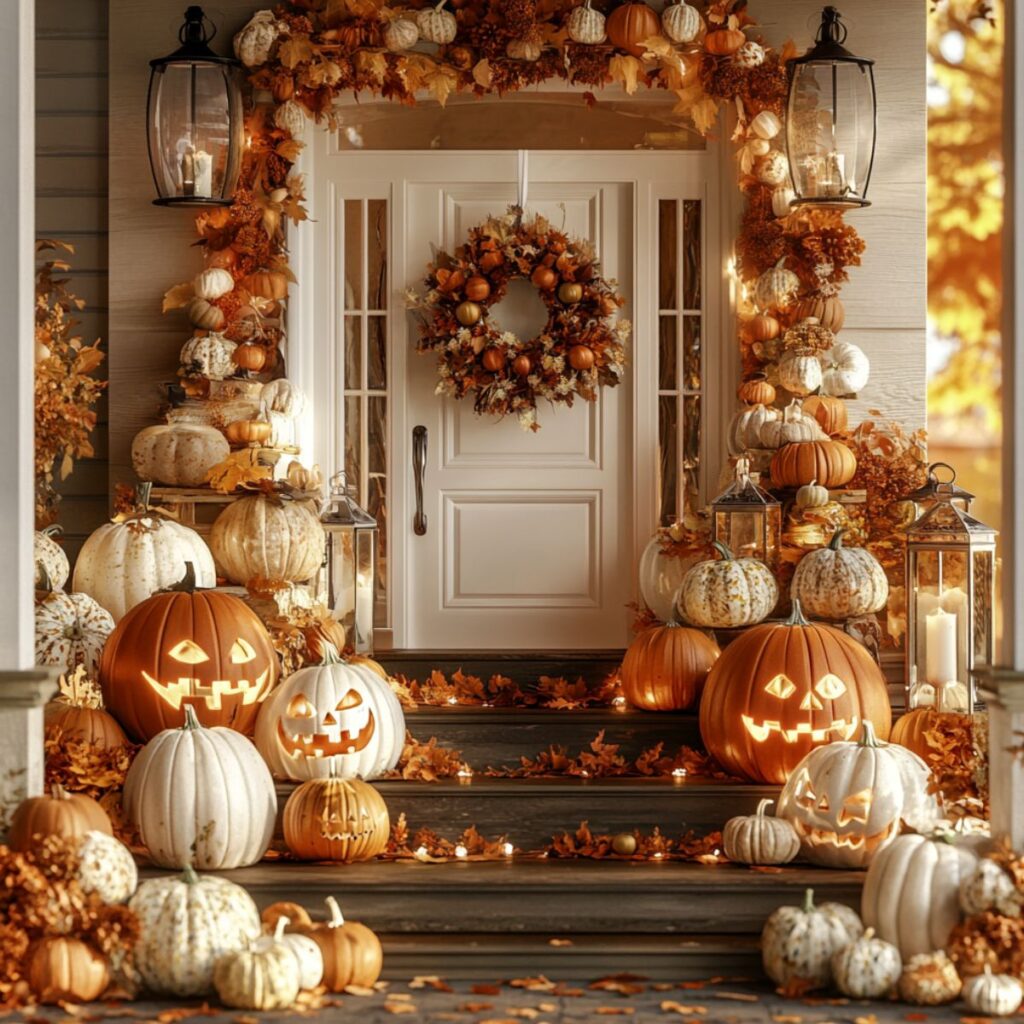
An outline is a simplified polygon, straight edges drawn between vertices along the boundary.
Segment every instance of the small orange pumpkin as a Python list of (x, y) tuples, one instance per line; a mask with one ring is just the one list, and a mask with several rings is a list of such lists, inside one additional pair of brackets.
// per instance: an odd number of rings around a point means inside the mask
[(738, 397), (745, 405), (762, 405), (769, 408), (774, 402), (776, 397), (776, 389), (768, 382), (765, 373), (754, 373), (745, 378), (738, 389)]
[(718, 56), (730, 56), (738, 51), (746, 41), (746, 37), (740, 29), (721, 28), (707, 33), (704, 43), (705, 50), (710, 54)]
[(260, 915), (262, 923), (271, 932), (275, 931), (279, 919), (283, 917), (289, 921), (289, 925), (295, 930), (301, 927), (314, 924), (312, 919), (304, 907), (297, 903), (290, 901), (278, 901), (269, 905), (262, 910)]
[(583, 345), (576, 345), (571, 347), (568, 354), (570, 364), (576, 371), (586, 371), (593, 367), (595, 360), (594, 351), (587, 346)]
[(481, 302), (486, 300), (489, 296), (491, 291), (491, 287), (487, 279), (481, 276), (473, 276), (466, 281), (465, 292), (466, 298), (474, 302)]
[(373, 786), (360, 780), (330, 777), (305, 781), (291, 794), (285, 806), (282, 825), (285, 842), (292, 854), (302, 860), (327, 860), (348, 863), (371, 860), (385, 850), (390, 832), (390, 821), (384, 800)]
[(753, 316), (749, 321), (747, 325), (751, 338), (756, 342), (767, 342), (773, 340), (781, 334), (781, 324), (775, 317), (764, 313)]
[(641, 57), (645, 51), (644, 40), (661, 35), (661, 22), (655, 11), (644, 2), (626, 2), (619, 6), (608, 18), (606, 24), (606, 31), (608, 38), (613, 45), (637, 57)]
[(265, 443), (272, 437), (272, 427), (270, 423), (262, 420), (238, 420), (227, 425), (224, 429), (225, 435), (230, 443), (237, 445), (257, 445)]
[(535, 286), (544, 291), (549, 291), (553, 290), (558, 282), (558, 276), (556, 272), (549, 267), (541, 265), (535, 268), (531, 275), (531, 281)]
[(583, 297), (583, 286), (575, 282), (564, 282), (558, 289), (558, 298), (563, 304), (570, 305), (580, 302)]
[(465, 301), (458, 304), (455, 310), (455, 316), (459, 323), (467, 327), (472, 326), (478, 322), (482, 315), (482, 309), (478, 303), (470, 301)]
[(284, 272), (264, 270), (254, 272), (244, 279), (243, 286), (253, 296), (271, 300), (282, 300), (287, 297), (288, 285), (288, 280)]
[(832, 435), (843, 433), (848, 427), (848, 417), (846, 404), (844, 399), (821, 395), (814, 395), (805, 398), (802, 404), (803, 411), (814, 418), (825, 433)]
[(894, 723), (889, 742), (898, 744), (908, 749), (930, 764), (933, 756), (937, 752), (928, 742), (925, 735), (929, 732), (941, 728), (944, 724), (952, 722), (962, 723), (968, 716), (952, 712), (941, 712), (929, 707), (915, 708), (904, 714)]
[(7, 843), (12, 850), (23, 852), (37, 845), (36, 837), (54, 835), (69, 839), (82, 838), (88, 831), (100, 831), (107, 835), (113, 835), (111, 823), (107, 814), (96, 800), (86, 795), (68, 793), (61, 785), (54, 785), (49, 794), (25, 799), (20, 803), (12, 816), (8, 832)]
[(58, 729), (63, 738), (86, 744), (99, 750), (123, 749), (129, 745), (128, 738), (115, 718), (102, 707), (100, 691), (80, 673), (75, 673), (61, 682), (61, 693), (44, 708), (44, 725), (47, 736), (52, 736)]
[(236, 266), (238, 254), (232, 247), (211, 251), (207, 257), (206, 264), (208, 268), (226, 269), (231, 270)]
[(504, 353), (499, 348), (491, 347), (484, 351), (481, 358), (481, 362), (484, 368), (491, 372), (498, 372), (504, 368), (506, 361)]
[(513, 360), (512, 367), (517, 376), (523, 377), (527, 377), (531, 370), (531, 362), (528, 356), (524, 355), (520, 355)]
[(91, 1002), (99, 998), (109, 985), (110, 975), (106, 959), (95, 949), (79, 939), (62, 936), (41, 938), (32, 946), (29, 956), (27, 974), (29, 988), (39, 1001), (46, 1004)]
[(821, 326), (825, 327), (834, 334), (841, 330), (845, 321), (845, 308), (839, 296), (811, 296), (799, 301), (796, 312), (796, 322), (809, 318), (816, 318)]
[(252, 343), (246, 343), (237, 346), (232, 355), (233, 362), (242, 370), (257, 373), (263, 369), (267, 361), (267, 348), (263, 345)]
[(645, 630), (635, 638), (626, 652), (621, 669), (623, 693), (630, 705), (649, 711), (668, 711), (685, 709), (696, 701), (709, 671), (720, 654), (719, 646), (704, 632), (674, 623)]
[(383, 961), (382, 945), (374, 932), (361, 923), (345, 921), (335, 897), (329, 896), (325, 900), (330, 916), (327, 921), (294, 927), (290, 930), (311, 936), (320, 948), (324, 962), (323, 983), (330, 992), (340, 992), (350, 985), (368, 988), (374, 985), (381, 973)]
[(770, 474), (773, 485), (781, 487), (798, 487), (815, 480), (823, 486), (830, 489), (844, 486), (854, 477), (857, 467), (856, 458), (851, 450), (841, 442), (832, 440), (790, 443), (781, 448), (773, 455), (770, 466)]

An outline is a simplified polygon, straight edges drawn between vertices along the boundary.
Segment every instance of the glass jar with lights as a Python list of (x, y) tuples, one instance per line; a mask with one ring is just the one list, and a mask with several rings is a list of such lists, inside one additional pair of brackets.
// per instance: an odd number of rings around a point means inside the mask
[(735, 557), (749, 557), (761, 560), (774, 571), (778, 567), (781, 530), (781, 507), (779, 501), (760, 487), (751, 474), (749, 461), (745, 456), (736, 460), (733, 482), (711, 503), (712, 519), (712, 541), (724, 544)]
[(343, 472), (332, 477), (330, 494), (321, 514), (321, 522), (328, 536), (327, 555), (327, 575), (328, 603), (333, 615), (345, 628), (347, 640), (357, 653), (372, 654), (375, 598), (375, 571), (378, 527), (375, 519), (358, 504)]
[(209, 44), (216, 32), (199, 6), (189, 6), (179, 33), (180, 47), (168, 56), (152, 60), (147, 106), (147, 137), (150, 165), (158, 196), (154, 201), (158, 205), (206, 206), (231, 204), (240, 171), (244, 141), (243, 104), (239, 61), (213, 53)]
[(927, 484), (908, 497), (922, 509), (917, 519), (907, 528), (906, 577), (907, 611), (906, 674), (908, 707), (933, 705), (939, 710), (972, 713), (976, 702), (975, 673), (992, 667), (995, 650), (994, 610), (995, 600), (995, 544), (997, 532), (969, 514), (972, 495), (955, 484), (956, 472), (944, 462), (929, 466)]

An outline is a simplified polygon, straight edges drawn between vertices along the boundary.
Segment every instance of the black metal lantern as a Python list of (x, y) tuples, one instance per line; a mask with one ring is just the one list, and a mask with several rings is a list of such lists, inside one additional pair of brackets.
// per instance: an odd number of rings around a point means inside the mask
[(231, 204), (240, 169), (244, 139), (243, 108), (239, 61), (216, 55), (208, 45), (216, 32), (199, 6), (190, 6), (185, 13), (185, 21), (179, 32), (180, 48), (169, 56), (153, 60), (147, 105), (147, 136), (150, 164), (158, 196), (156, 205), (206, 206)]
[(844, 47), (847, 31), (836, 8), (824, 7), (815, 44), (804, 55), (789, 62), (789, 87), (786, 126), (786, 139), (790, 173), (795, 194), (791, 207), (817, 205), (853, 208), (871, 205), (866, 197), (874, 158), (876, 134), (876, 98), (872, 59), (856, 56)]

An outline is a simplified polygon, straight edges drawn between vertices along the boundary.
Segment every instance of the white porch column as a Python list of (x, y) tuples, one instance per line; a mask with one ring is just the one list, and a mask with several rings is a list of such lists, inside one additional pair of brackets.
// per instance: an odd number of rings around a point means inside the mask
[(34, 146), (34, 0), (2, 0), (4, 32), (0, 34), (0, 122), (6, 142), (0, 149), (0, 181), (4, 182), (5, 198), (0, 205), (0, 303), (6, 328), (0, 335), (0, 350), (5, 368), (6, 398), (0, 405), (0, 436), (6, 440), (0, 451), (0, 562), (4, 577), (0, 592), (0, 832), (11, 805), (28, 793), (40, 791), (43, 780), (42, 706), (53, 687), (51, 671), (34, 669), (33, 614), (34, 440), (34, 207), (35, 203)]

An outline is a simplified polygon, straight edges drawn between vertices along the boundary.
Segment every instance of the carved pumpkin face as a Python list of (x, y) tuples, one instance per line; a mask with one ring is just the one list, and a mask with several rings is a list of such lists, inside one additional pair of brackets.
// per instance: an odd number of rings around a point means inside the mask
[(807, 623), (795, 602), (794, 616), (786, 623), (762, 624), (746, 631), (725, 649), (708, 676), (700, 712), (701, 733), (708, 751), (730, 772), (766, 783), (784, 783), (804, 756), (815, 748), (838, 740), (847, 741), (859, 733), (865, 719), (872, 722), (879, 736), (889, 737), (891, 712), (885, 679), (865, 649), (845, 634), (829, 626)]
[(405, 736), (404, 714), (388, 682), (368, 666), (341, 661), (329, 647), (323, 665), (302, 668), (287, 679), (261, 710), (256, 729), (256, 743), (275, 775), (296, 779), (328, 778), (333, 774), (340, 778), (373, 778), (395, 765), (401, 753)]
[(107, 706), (134, 739), (145, 742), (164, 729), (179, 727), (185, 722), (185, 706), (192, 706), (202, 726), (225, 726), (247, 733), (252, 731), (261, 702), (267, 698), (278, 677), (278, 662), (265, 627), (247, 605), (236, 597), (216, 591), (161, 592), (131, 609), (116, 627), (105, 648), (100, 669), (100, 681)]
[(300, 859), (352, 862), (371, 859), (386, 848), (391, 825), (383, 798), (373, 787), (361, 781), (329, 778), (307, 781), (297, 788), (286, 804), (283, 819), (284, 838), (289, 850)]

